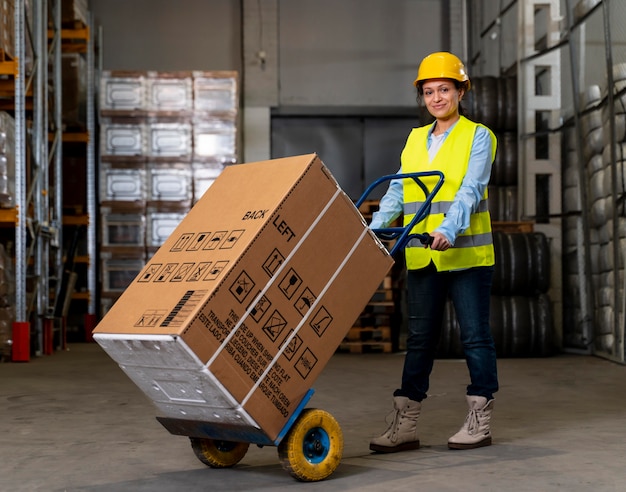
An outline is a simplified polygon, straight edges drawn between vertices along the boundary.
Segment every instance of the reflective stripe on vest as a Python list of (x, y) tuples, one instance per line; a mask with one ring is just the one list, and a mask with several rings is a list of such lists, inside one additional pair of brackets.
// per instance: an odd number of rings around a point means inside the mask
[[(450, 207), (453, 202), (433, 202), (430, 207), (430, 213), (432, 214), (447, 213)], [(413, 202), (411, 203), (405, 203), (403, 209), (405, 214), (415, 214), (423, 206), (424, 202)], [(488, 199), (483, 199), (479, 204), (478, 208), (478, 212), (484, 212), (488, 211)]]
[[(454, 248), (468, 248), (480, 246), (485, 246), (493, 244), (492, 232), (477, 234), (470, 236), (459, 236), (455, 242)], [(423, 249), (423, 244), (417, 239), (411, 239), (407, 244), (411, 247), (417, 247)]]
[[(428, 126), (414, 129), (410, 134), (402, 154), (402, 172), (407, 173), (438, 169), (444, 173), (445, 179), (443, 186), (433, 199), (427, 217), (413, 228), (413, 233), (433, 232), (440, 225), (449, 209), (466, 173), (475, 132), (479, 125), (465, 118), (461, 117), (449, 134), (431, 163), (427, 149)], [(408, 269), (417, 269), (425, 267), (432, 261), (440, 272), (476, 266), (489, 266), (495, 263), (490, 216), (488, 210), (487, 189), (483, 197), (470, 219), (470, 225), (467, 230), (457, 236), (454, 246), (445, 251), (435, 251), (425, 247), (417, 240), (410, 241), (406, 249), (406, 261)], [(411, 180), (404, 180), (404, 224), (408, 224), (425, 200), (424, 192)], [(423, 178), (423, 182), (430, 190), (434, 185), (434, 179)], [(495, 156), (496, 139), (488, 128), (492, 138), (492, 161)]]

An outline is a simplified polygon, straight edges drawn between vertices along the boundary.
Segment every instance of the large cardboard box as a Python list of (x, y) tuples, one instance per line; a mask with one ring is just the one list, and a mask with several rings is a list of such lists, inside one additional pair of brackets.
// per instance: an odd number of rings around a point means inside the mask
[[(228, 166), (183, 220), (96, 327), (94, 338), (156, 405), (164, 421), (196, 422), (197, 432), (203, 436), (261, 443), (277, 443), (288, 429), (287, 425), (316, 379), (389, 270), (393, 260), (316, 154)], [(190, 435), (189, 425), (179, 434)]]

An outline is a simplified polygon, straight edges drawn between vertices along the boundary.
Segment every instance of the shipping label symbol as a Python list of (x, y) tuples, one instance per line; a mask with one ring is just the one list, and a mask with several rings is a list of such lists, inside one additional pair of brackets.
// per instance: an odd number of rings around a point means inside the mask
[(238, 277), (231, 287), (230, 286), (230, 291), (238, 301), (239, 303), (243, 303), (244, 300), (248, 295), (254, 287), (255, 284), (244, 270)]
[(231, 249), (241, 237), (245, 231), (243, 230), (235, 230), (231, 232), (230, 233), (220, 247), (220, 249)]
[(259, 323), (263, 316), (268, 311), (271, 306), (271, 302), (264, 294), (258, 301), (255, 306), (251, 309), (250, 314), (253, 319), (258, 323)]
[(263, 270), (267, 273), (269, 277), (272, 277), (284, 261), (285, 260), (284, 256), (280, 253), (278, 249), (274, 249), (271, 254), (263, 264)]
[(158, 264), (154, 264), (148, 265), (142, 276), (138, 279), (138, 282), (150, 282), (157, 273), (162, 266), (162, 265), (163, 264), (159, 263)]
[(321, 306), (315, 314), (309, 324), (317, 335), (321, 337), (333, 321), (332, 317), (325, 307)]
[(196, 263), (190, 262), (192, 263), (183, 263), (178, 270), (171, 280), (171, 282), (182, 282), (187, 275), (193, 268), (195, 264)]
[(208, 270), (213, 262), (200, 262), (193, 270), (193, 272), (188, 279), (188, 281), (199, 281), (202, 277)]
[(217, 261), (213, 267), (208, 269), (207, 273), (203, 280), (208, 281), (216, 280), (228, 265), (229, 261)]
[[(292, 360), (293, 357), (300, 347), (302, 346), (303, 342), (302, 338), (298, 335), (295, 335), (289, 342), (283, 353), (283, 354), (288, 360)], [(290, 331), (286, 338), (284, 344), (289, 338), (294, 330), (290, 330)]]
[(288, 299), (291, 299), (302, 283), (302, 280), (292, 268), (287, 274), (280, 283), (279, 286), (280, 289)]
[(183, 233), (172, 247), (170, 251), (173, 252), (178, 252), (184, 250), (184, 249), (189, 243), (193, 237), (195, 233)]
[(187, 248), (187, 251), (197, 251), (201, 249), (206, 241), (210, 236), (211, 232), (201, 232), (196, 235), (193, 241), (191, 241)]
[(295, 303), (295, 307), (302, 316), (304, 316), (310, 308), (315, 301), (316, 297), (309, 288), (306, 288), (302, 294)]
[(178, 267), (179, 263), (169, 263), (164, 266), (164, 267), (160, 273), (154, 278), (154, 282), (166, 282), (172, 274), (177, 267)]
[(213, 234), (208, 242), (204, 245), (202, 249), (205, 250), (213, 250), (217, 248), (220, 243), (224, 238), (227, 234), (228, 231), (218, 231)]
[(306, 379), (317, 363), (318, 359), (316, 358), (311, 350), (307, 348), (295, 365), (297, 372), (301, 375), (303, 379)]
[(155, 310), (147, 310), (134, 325), (136, 327), (145, 327), (145, 328), (158, 326), (159, 323), (162, 318), (167, 315), (167, 310), (153, 309)]
[(281, 333), (286, 327), (287, 323), (283, 316), (276, 310), (275, 310), (270, 317), (263, 327), (263, 331), (268, 337), (271, 341), (275, 342)]

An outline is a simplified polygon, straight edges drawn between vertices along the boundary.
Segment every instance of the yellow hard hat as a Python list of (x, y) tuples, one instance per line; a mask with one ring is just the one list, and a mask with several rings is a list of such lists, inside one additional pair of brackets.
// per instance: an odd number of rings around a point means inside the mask
[(469, 91), (470, 87), (470, 81), (464, 65), (458, 57), (448, 52), (435, 52), (425, 57), (422, 61), (418, 69), (418, 73), (413, 85), (417, 87), (418, 83), (428, 79), (439, 78), (447, 78), (456, 80), (460, 82), (467, 82), (467, 86), (466, 90)]

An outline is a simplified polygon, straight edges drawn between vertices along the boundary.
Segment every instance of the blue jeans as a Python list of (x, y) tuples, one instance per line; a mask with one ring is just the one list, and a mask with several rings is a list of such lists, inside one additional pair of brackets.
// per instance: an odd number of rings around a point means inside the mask
[(429, 385), (429, 377), (432, 370), (441, 330), (445, 304), (450, 295), (460, 327), (460, 336), (470, 377), (470, 383), (467, 387), (467, 395), (482, 396), (490, 400), (498, 389), (495, 346), (490, 327), (490, 295), (494, 267), (478, 267), (452, 272), (437, 272), (433, 264), (421, 270), (409, 270), (407, 279), (408, 325), (407, 352), (404, 364), (401, 388), (395, 391), (394, 396), (405, 396), (416, 401), (421, 401), (426, 398)]

